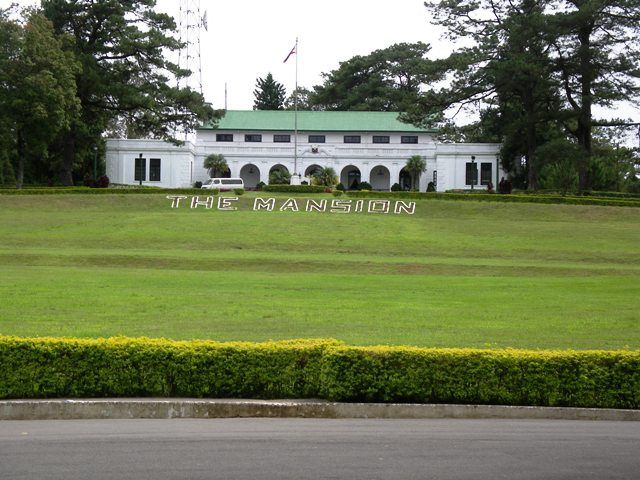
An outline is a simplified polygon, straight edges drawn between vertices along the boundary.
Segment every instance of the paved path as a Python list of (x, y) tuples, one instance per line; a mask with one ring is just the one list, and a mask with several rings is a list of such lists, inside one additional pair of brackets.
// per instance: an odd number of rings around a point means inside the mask
[(388, 420), (264, 419), (229, 419), (0, 421), (0, 479), (93, 479), (265, 479), (492, 479), (638, 479), (640, 474), (640, 422), (537, 420)]

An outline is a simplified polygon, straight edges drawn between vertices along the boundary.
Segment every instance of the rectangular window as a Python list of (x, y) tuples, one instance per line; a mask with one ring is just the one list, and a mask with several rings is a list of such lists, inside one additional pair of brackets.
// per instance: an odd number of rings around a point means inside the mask
[(140, 181), (146, 181), (146, 158), (136, 158), (135, 163), (134, 180), (139, 182)]
[(390, 137), (388, 136), (373, 136), (373, 143), (376, 144), (389, 144), (390, 142)]
[(492, 176), (492, 163), (481, 163), (481, 169), (480, 173), (481, 179), (481, 185), (489, 185), (490, 182), (491, 184)]
[(361, 136), (357, 135), (345, 135), (344, 138), (344, 143), (353, 143), (351, 144), (357, 143), (361, 143)]
[(161, 159), (155, 158), (151, 158), (149, 166), (149, 180), (152, 181), (157, 181), (157, 182), (161, 181)]
[(326, 141), (326, 139), (325, 135), (309, 135), (308, 139), (308, 143), (325, 143)]
[(404, 144), (417, 144), (418, 142), (418, 136), (413, 136), (403, 135), (405, 136), (401, 136), (401, 143)]
[(233, 142), (233, 134), (216, 134), (216, 142)]
[(273, 139), (274, 143), (290, 143), (291, 139), (291, 135), (274, 135)]
[(262, 142), (262, 135), (260, 134), (246, 134), (245, 137), (245, 142)]
[(466, 162), (466, 172), (465, 185), (477, 185), (478, 176), (477, 165), (475, 162)]

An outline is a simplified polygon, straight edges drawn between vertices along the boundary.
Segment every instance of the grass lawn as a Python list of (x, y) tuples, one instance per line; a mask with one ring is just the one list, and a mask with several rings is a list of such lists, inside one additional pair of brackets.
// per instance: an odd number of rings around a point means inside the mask
[(640, 349), (640, 209), (630, 208), (418, 200), (415, 216), (250, 211), (254, 193), (241, 198), (242, 208), (234, 212), (186, 208), (172, 209), (165, 195), (49, 195), (0, 197), (0, 334), (31, 336), (146, 336), (182, 339), (259, 340), (330, 336), (354, 344), (408, 344), (425, 346)]

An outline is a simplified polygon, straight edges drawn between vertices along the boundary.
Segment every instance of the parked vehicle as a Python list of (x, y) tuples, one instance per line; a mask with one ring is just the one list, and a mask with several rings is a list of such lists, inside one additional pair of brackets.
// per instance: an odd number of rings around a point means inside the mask
[(244, 188), (244, 181), (240, 178), (211, 178), (202, 184), (202, 189), (218, 189), (222, 191), (225, 190), (232, 190), (238, 188)]

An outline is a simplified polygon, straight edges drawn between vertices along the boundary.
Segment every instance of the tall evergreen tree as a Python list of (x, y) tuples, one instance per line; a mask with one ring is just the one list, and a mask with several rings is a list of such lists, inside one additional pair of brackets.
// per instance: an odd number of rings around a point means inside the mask
[(62, 159), (61, 180), (66, 185), (72, 184), (74, 167), (85, 158), (92, 158), (92, 147), (99, 143), (102, 132), (115, 119), (135, 126), (138, 134), (177, 142), (173, 133), (178, 129), (193, 130), (203, 121), (211, 120), (216, 116), (200, 94), (188, 88), (180, 88), (169, 85), (188, 74), (166, 58), (165, 53), (177, 50), (181, 46), (173, 35), (176, 29), (175, 21), (169, 16), (155, 11), (156, 0), (102, 0), (98, 2), (90, 0), (42, 0), (43, 13), (52, 21), (56, 32), (73, 36), (75, 41), (71, 49), (83, 68), (76, 76), (77, 94), (82, 110), (58, 141)]
[[(63, 50), (65, 40), (54, 36), (52, 25), (45, 17), (34, 11), (29, 11), (22, 25), (0, 14), (0, 91), (0, 115), (3, 125), (4, 141), (0, 140), (6, 149), (1, 157), (13, 159), (13, 170), (17, 187), (21, 189), (30, 160), (35, 167), (48, 168), (39, 159), (47, 156), (49, 145), (58, 133), (69, 126), (78, 112), (79, 103), (75, 93), (74, 75), (80, 70), (73, 56)], [(33, 171), (31, 176), (40, 179), (49, 173)]]
[(590, 190), (589, 166), (593, 151), (593, 130), (595, 126), (621, 124), (625, 123), (602, 119), (594, 119), (593, 106), (611, 107), (616, 101), (637, 100), (640, 94), (640, 0), (550, 0), (549, 6), (553, 13), (549, 13), (550, 25), (555, 28), (555, 37), (552, 42), (555, 52), (556, 68), (560, 80), (568, 113), (565, 117), (564, 126), (577, 141), (582, 151), (578, 162), (579, 186), (581, 190)]
[(268, 73), (265, 78), (256, 78), (256, 89), (253, 91), (255, 98), (253, 110), (282, 110), (284, 107), (286, 96), (286, 92), (285, 87), (274, 79), (271, 73)]
[(434, 119), (434, 114), (454, 105), (497, 110), (501, 121), (493, 124), (499, 131), (503, 145), (503, 162), (508, 166), (520, 155), (526, 158), (530, 188), (536, 188), (541, 165), (535, 150), (541, 143), (552, 140), (557, 142), (563, 131), (580, 146), (581, 152), (577, 160), (581, 191), (590, 188), (589, 168), (592, 151), (593, 126), (625, 123), (593, 119), (593, 105), (610, 106), (616, 101), (637, 99), (640, 92), (638, 81), (640, 74), (640, 0), (520, 0), (512, 2), (497, 2), (493, 0), (443, 0), (426, 3), (436, 23), (446, 28), (449, 39), (472, 41), (472, 46), (459, 49), (441, 64), (455, 77), (452, 85), (438, 92), (427, 92), (410, 118), (414, 122)]
[(442, 79), (433, 68), (433, 63), (427, 60), (426, 55), (431, 49), (430, 45), (418, 42), (412, 44), (402, 43), (378, 50), (364, 56), (356, 56), (347, 61), (341, 62), (339, 68), (327, 74), (323, 74), (324, 81), (322, 85), (315, 87), (309, 98), (310, 105), (318, 109), (331, 110), (404, 111), (416, 102), (422, 88), (430, 82)]

